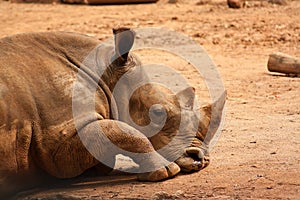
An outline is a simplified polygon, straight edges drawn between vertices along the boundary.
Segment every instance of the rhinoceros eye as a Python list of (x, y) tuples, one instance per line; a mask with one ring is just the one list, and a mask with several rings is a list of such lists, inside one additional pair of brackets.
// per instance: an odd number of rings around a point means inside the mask
[(150, 117), (153, 121), (154, 122), (159, 123), (157, 122), (162, 122), (163, 118), (165, 118), (167, 115), (166, 111), (164, 107), (158, 104), (154, 104), (156, 105), (152, 105), (149, 112), (150, 116)]
[(155, 109), (157, 110), (153, 110), (153, 113), (157, 116), (163, 116), (165, 114), (165, 110), (163, 109)]

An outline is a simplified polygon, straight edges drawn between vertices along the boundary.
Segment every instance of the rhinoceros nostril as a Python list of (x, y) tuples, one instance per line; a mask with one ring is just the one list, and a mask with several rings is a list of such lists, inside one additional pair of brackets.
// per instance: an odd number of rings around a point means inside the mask
[(194, 160), (196, 161), (200, 161), (199, 156), (198, 158), (198, 154), (191, 153), (187, 153), (189, 157), (190, 157)]
[(204, 156), (203, 153), (201, 149), (196, 147), (190, 147), (185, 150), (187, 155), (196, 161), (202, 161)]

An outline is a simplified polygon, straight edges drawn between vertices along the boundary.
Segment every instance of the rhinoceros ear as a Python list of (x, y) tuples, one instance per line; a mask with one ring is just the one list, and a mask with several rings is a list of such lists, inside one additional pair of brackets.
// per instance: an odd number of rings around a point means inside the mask
[(134, 31), (130, 30), (129, 28), (123, 27), (122, 28), (118, 28), (114, 29), (113, 30), (115, 45), (115, 52), (114, 59), (116, 60), (116, 64), (122, 66), (126, 63), (128, 56), (129, 51), (130, 51), (134, 43), (134, 39), (135, 35)]
[(191, 87), (189, 87), (177, 93), (176, 96), (179, 102), (182, 107), (187, 108), (193, 109), (195, 97), (195, 88)]

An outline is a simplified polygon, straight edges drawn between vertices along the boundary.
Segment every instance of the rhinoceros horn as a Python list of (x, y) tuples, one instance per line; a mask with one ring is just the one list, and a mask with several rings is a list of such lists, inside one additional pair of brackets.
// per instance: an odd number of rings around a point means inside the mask
[(134, 43), (135, 33), (134, 31), (129, 29), (130, 28), (122, 27), (121, 28), (117, 28), (113, 29), (114, 38), (115, 44), (115, 50), (114, 61), (113, 61), (116, 66), (120, 66), (121, 67), (125, 65), (127, 61), (129, 51), (130, 51)]

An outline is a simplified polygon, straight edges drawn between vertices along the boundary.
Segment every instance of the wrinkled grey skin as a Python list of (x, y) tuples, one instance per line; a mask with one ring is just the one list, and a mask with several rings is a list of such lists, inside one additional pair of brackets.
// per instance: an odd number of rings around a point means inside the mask
[[(49, 177), (62, 178), (68, 178), (75, 177), (90, 169), (94, 168), (103, 173), (109, 172), (110, 168), (102, 164), (99, 160), (112, 167), (115, 161), (115, 155), (119, 153), (129, 154), (133, 152), (138, 154), (131, 158), (143, 168), (153, 169), (138, 175), (139, 180), (152, 181), (157, 181), (173, 177), (182, 170), (187, 172), (199, 170), (207, 166), (209, 160), (207, 150), (210, 141), (204, 142), (208, 134), (212, 137), (219, 124), (223, 108), (225, 96), (214, 104), (201, 108), (197, 111), (192, 109), (195, 95), (194, 88), (189, 88), (176, 94), (158, 84), (146, 84), (136, 90), (132, 95), (128, 104), (124, 103), (124, 99), (128, 98), (126, 91), (135, 84), (135, 76), (128, 76), (128, 83), (123, 85), (123, 97), (118, 99), (112, 94), (117, 83), (126, 72), (131, 72), (139, 75), (139, 81), (147, 78), (139, 67), (140, 63), (136, 57), (128, 53), (134, 43), (134, 33), (126, 28), (115, 29), (115, 47), (99, 47), (97, 39), (78, 34), (59, 32), (22, 34), (4, 38), (0, 40), (0, 177), (0, 197), (4, 198), (18, 191), (44, 183)], [(78, 76), (81, 72), (84, 80), (96, 87), (96, 91), (90, 91), (85, 84), (80, 82), (79, 95), (74, 97), (73, 90), (78, 81)], [(161, 120), (165, 122), (160, 131), (153, 136), (149, 136), (150, 129), (160, 126)], [(121, 150), (117, 152), (107, 147), (107, 139)], [(93, 111), (85, 110), (85, 105), (90, 104), (91, 95), (94, 102)], [(82, 64), (89, 52), (94, 52), (91, 62)], [(80, 105), (77, 109), (79, 115), (74, 116), (74, 105)], [(172, 139), (171, 148), (161, 151)], [(212, 108), (216, 108), (217, 116), (212, 118)], [(209, 124), (213, 124), (213, 129), (208, 131)], [(180, 129), (180, 123), (184, 123), (184, 129)], [(144, 153), (151, 153), (146, 156), (138, 156)], [(158, 103), (162, 106), (151, 106)]]

